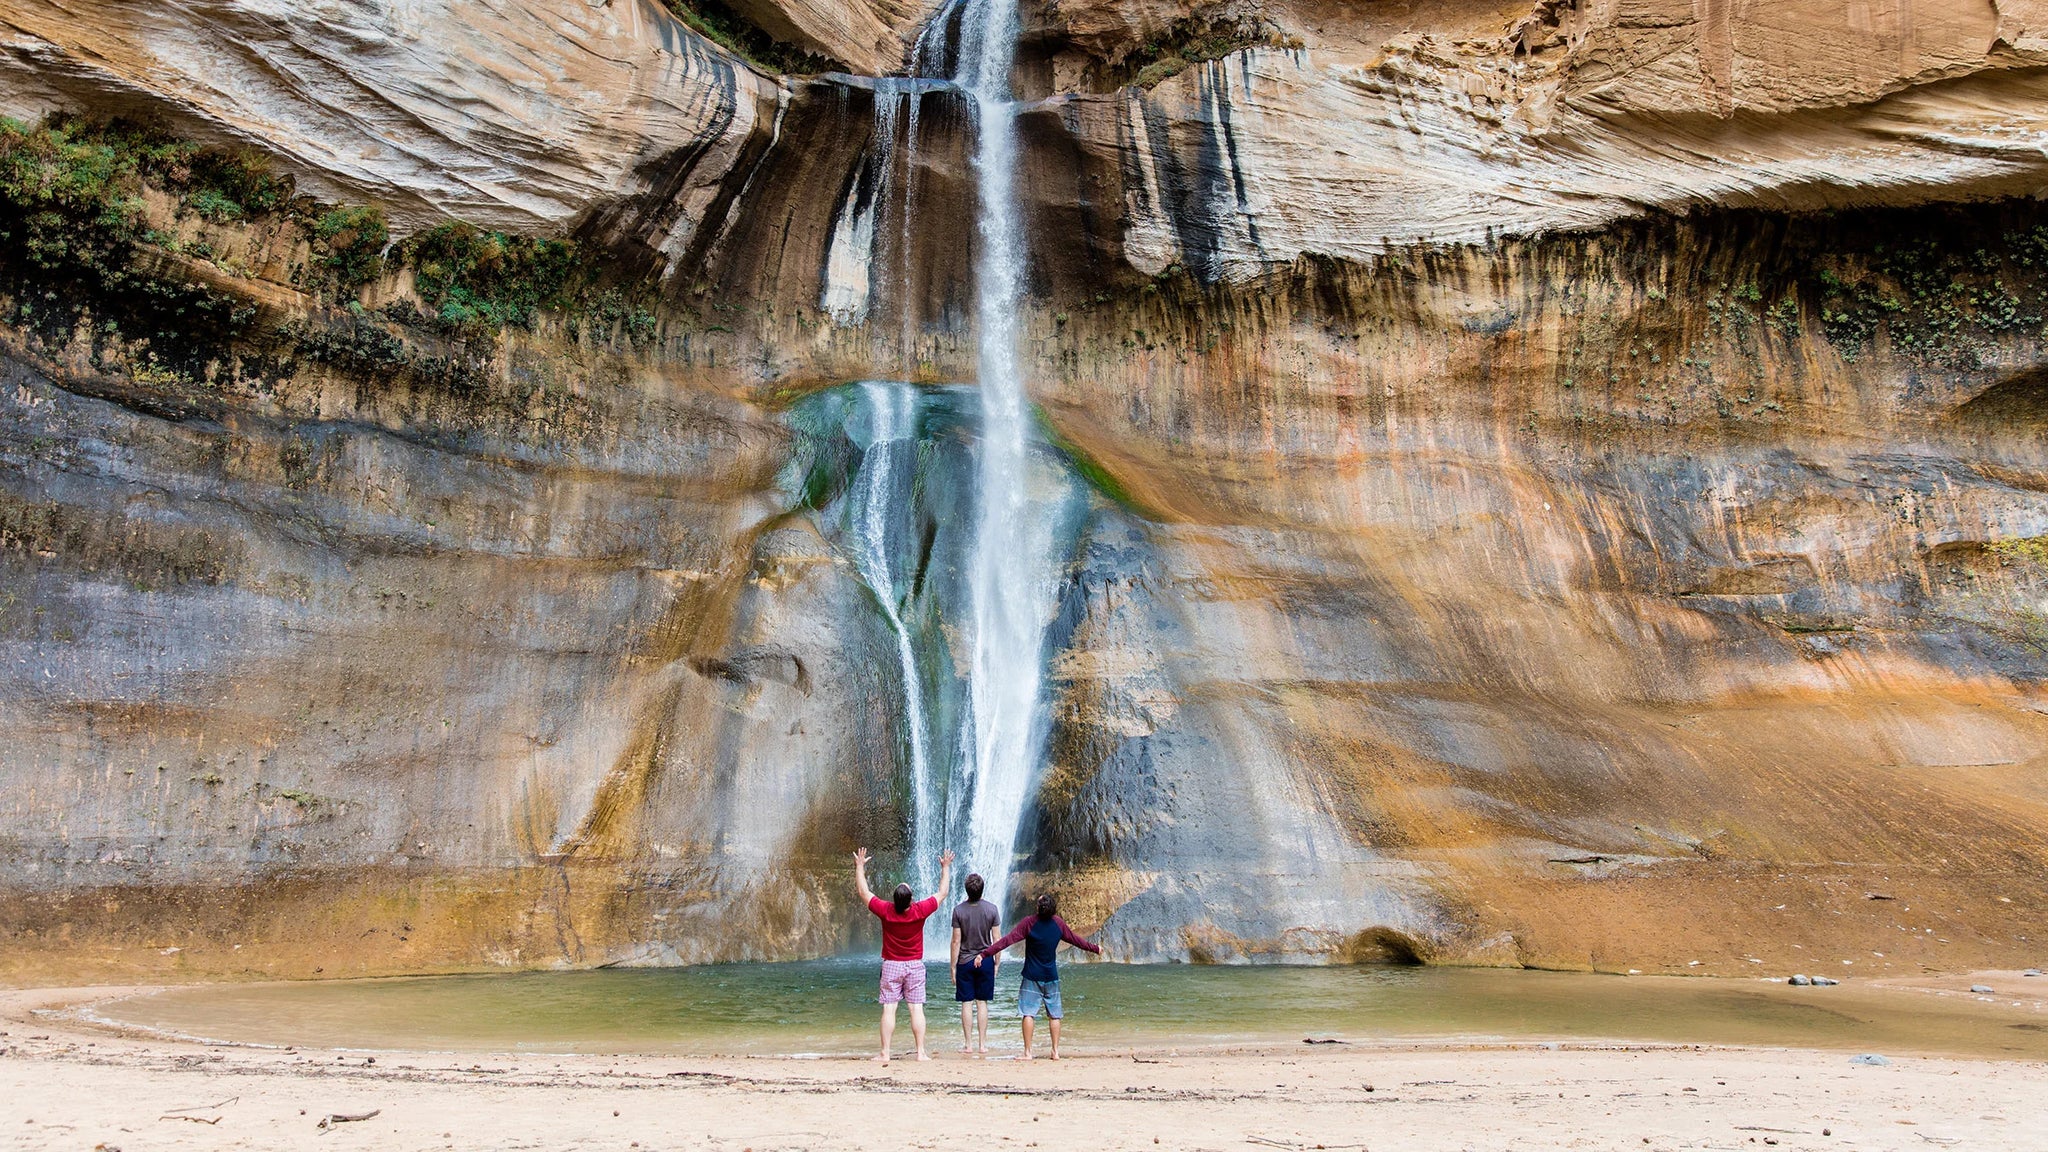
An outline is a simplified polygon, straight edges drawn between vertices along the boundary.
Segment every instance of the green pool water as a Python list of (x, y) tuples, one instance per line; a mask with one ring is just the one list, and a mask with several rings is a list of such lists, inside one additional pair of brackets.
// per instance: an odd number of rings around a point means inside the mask
[[(1062, 969), (1068, 1042), (1075, 1051), (1180, 1048), (1329, 1038), (1361, 1043), (1438, 1039), (1530, 1041), (1609, 1039), (2048, 1059), (2048, 1017), (2034, 1005), (2035, 988), (2014, 989), (1998, 1001), (1861, 987), (1797, 988), (1761, 981), (1609, 976), (1467, 969), (1070, 965)], [(863, 1051), (874, 1041), (876, 965), (832, 962), (180, 987), (101, 1003), (86, 1011), (90, 1019), (211, 1040), (314, 1047), (499, 1052), (836, 1055)], [(958, 1047), (957, 1008), (939, 965), (930, 969), (936, 1052)], [(1015, 965), (1005, 966), (990, 1032), (999, 1052), (1017, 1050)]]

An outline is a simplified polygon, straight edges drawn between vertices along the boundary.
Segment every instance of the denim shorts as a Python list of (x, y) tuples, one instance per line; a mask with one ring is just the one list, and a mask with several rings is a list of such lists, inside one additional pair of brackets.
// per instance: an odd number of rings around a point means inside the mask
[(1018, 1008), (1021, 1017), (1035, 1017), (1042, 1007), (1050, 1019), (1062, 1019), (1060, 987), (1059, 980), (1043, 981), (1024, 979), (1020, 985)]

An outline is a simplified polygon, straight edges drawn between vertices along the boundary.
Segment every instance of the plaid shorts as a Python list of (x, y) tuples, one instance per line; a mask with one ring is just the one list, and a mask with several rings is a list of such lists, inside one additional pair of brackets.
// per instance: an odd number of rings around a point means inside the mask
[(899, 961), (883, 960), (881, 969), (879, 1002), (885, 1005), (904, 1002), (921, 1006), (926, 1000), (926, 968), (922, 961)]

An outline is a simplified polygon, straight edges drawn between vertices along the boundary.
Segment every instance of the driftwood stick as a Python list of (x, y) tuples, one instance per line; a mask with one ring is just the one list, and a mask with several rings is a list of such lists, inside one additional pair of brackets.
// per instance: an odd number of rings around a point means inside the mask
[(175, 1116), (183, 1113), (203, 1111), (214, 1111), (239, 1102), (239, 1096), (230, 1098), (217, 1103), (184, 1107), (166, 1110), (165, 1116)]
[(325, 1130), (342, 1123), (366, 1121), (380, 1115), (382, 1109), (374, 1109), (368, 1112), (351, 1114), (334, 1113), (326, 1116), (318, 1122), (317, 1127)]

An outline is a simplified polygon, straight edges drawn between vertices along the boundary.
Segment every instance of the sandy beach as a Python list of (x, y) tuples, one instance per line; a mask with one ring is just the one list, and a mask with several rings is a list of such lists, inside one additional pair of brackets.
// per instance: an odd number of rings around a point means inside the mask
[(134, 989), (102, 988), (0, 992), (0, 1149), (213, 1149), (886, 1149), (897, 1148), (1486, 1150), (1566, 1148), (2041, 1149), (2048, 1136), (2048, 1063), (1891, 1056), (1884, 1066), (1853, 1065), (1850, 1053), (1623, 1044), (1401, 1045), (1327, 1044), (1205, 1050), (1106, 1051), (1089, 1045), (1080, 1025), (1065, 1061), (966, 1060), (947, 1033), (928, 1064), (899, 1061), (885, 1070), (863, 1059), (615, 1057), (283, 1050), (206, 1044), (100, 1030), (64, 1012)]

